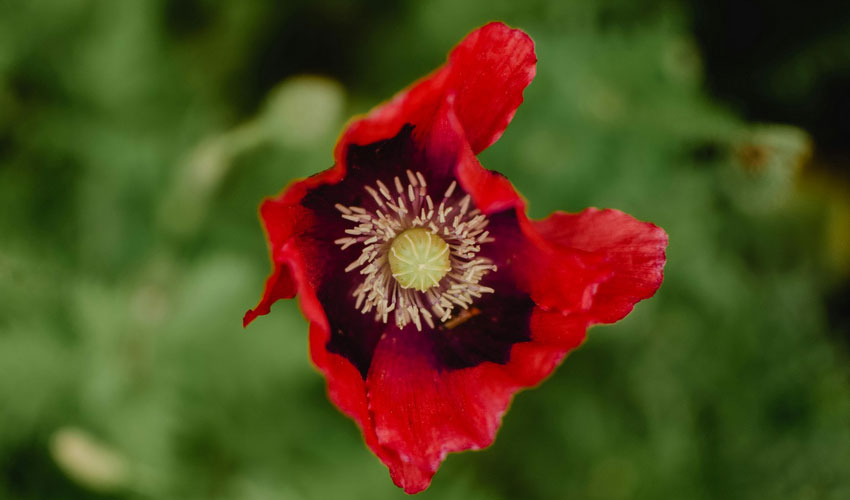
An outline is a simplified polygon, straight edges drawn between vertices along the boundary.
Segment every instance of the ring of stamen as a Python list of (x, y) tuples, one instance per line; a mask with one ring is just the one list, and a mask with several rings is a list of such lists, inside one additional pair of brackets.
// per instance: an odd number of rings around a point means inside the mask
[(478, 284), (486, 274), (498, 268), (488, 259), (478, 256), (482, 245), (493, 241), (486, 229), (488, 222), (486, 216), (476, 209), (470, 210), (470, 195), (455, 196), (457, 184), (453, 181), (437, 204), (430, 196), (425, 178), (421, 173), (407, 170), (405, 184), (398, 176), (393, 179), (394, 193), (380, 180), (365, 189), (375, 203), (373, 211), (353, 206), (336, 205), (343, 218), (354, 224), (344, 232), (348, 235), (335, 241), (344, 250), (355, 244), (362, 244), (360, 255), (346, 267), (346, 273), (359, 269), (364, 281), (354, 290), (355, 307), (364, 314), (373, 312), (377, 321), (387, 323), (391, 313), (399, 329), (412, 322), (421, 331), (423, 321), (431, 328), (435, 328), (434, 317), (443, 322), (450, 321), (456, 308), (466, 310), (485, 293), (493, 293), (494, 289)]

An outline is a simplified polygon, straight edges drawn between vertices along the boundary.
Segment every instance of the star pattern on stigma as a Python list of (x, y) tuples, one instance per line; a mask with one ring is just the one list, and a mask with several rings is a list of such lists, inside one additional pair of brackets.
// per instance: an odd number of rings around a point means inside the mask
[(277, 300), (296, 297), (309, 325), (310, 358), (326, 379), (329, 399), (359, 426), (367, 446), (388, 468), (392, 480), (408, 494), (425, 490), (448, 453), (489, 447), (516, 392), (539, 384), (584, 340), (589, 326), (622, 320), (638, 302), (652, 296), (662, 284), (667, 236), (663, 229), (616, 210), (589, 208), (577, 213), (556, 212), (539, 221), (528, 218), (525, 201), (505, 176), (482, 167), (476, 156), (500, 137), (523, 101), (523, 91), (534, 77), (537, 62), (531, 37), (499, 22), (474, 30), (451, 51), (446, 63), (396, 96), (348, 124), (335, 147), (333, 167), (307, 178), (295, 181), (279, 194), (261, 202), (260, 217), (267, 236), (272, 268), (259, 301), (242, 319), (245, 326), (266, 313)]

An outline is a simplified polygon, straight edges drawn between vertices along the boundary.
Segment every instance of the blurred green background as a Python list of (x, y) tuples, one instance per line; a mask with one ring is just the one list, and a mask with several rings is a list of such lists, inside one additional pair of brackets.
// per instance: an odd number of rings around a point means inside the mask
[(0, 0), (0, 499), (403, 499), (350, 421), (327, 402), (323, 381), (307, 360), (307, 326), (293, 302), (283, 303), (243, 332), (240, 317), (258, 298), (269, 265), (256, 205), (292, 180), (329, 167), (334, 142), (348, 116), (363, 112), (441, 63), (450, 47), (475, 27), (495, 18), (526, 30), (537, 43), (538, 74), (505, 137), (481, 156), (485, 166), (505, 172), (529, 200), (532, 216), (593, 206), (618, 208), (665, 227), (670, 236), (666, 280), (659, 293), (618, 325), (593, 328), (587, 340), (541, 388), (518, 395), (492, 448), (449, 457), (422, 498), (447, 499), (850, 499), (850, 146), (850, 10), (845, 2), (554, 0), (318, 1)]

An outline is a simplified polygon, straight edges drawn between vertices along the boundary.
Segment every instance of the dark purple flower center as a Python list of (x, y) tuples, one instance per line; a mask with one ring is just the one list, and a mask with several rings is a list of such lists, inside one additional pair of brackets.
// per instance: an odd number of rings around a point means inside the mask
[(493, 241), (486, 228), (489, 222), (486, 216), (471, 206), (470, 195), (456, 196), (457, 182), (453, 181), (436, 202), (429, 193), (427, 180), (423, 174), (407, 169), (405, 178), (395, 176), (390, 187), (378, 178), (373, 186), (363, 186), (372, 199), (367, 207), (336, 205), (342, 218), (353, 223), (344, 236), (334, 241), (344, 250), (352, 246), (360, 250), (360, 255), (347, 266), (345, 271), (360, 274), (361, 283), (354, 292), (355, 307), (363, 313), (374, 317), (376, 322), (387, 323), (390, 316), (400, 329), (412, 322), (420, 332), (424, 323), (433, 330), (436, 324), (449, 322), (459, 311), (467, 313), (478, 298), (495, 290), (479, 283), (483, 277), (498, 269), (489, 259), (478, 256), (482, 246)]
[[(306, 195), (301, 203), (319, 217), (316, 233), (309, 235), (316, 247), (315, 264), (320, 283), (316, 283), (317, 296), (326, 313), (332, 334), (327, 349), (347, 357), (366, 377), (375, 347), (382, 338), (404, 336), (432, 358), (434, 366), (444, 369), (471, 367), (485, 361), (507, 363), (513, 343), (530, 340), (529, 319), (534, 305), (527, 293), (516, 288), (512, 266), (518, 265), (518, 244), (523, 240), (514, 211), (508, 210), (486, 216), (477, 210), (468, 194), (461, 189), (453, 175), (454, 165), (435, 161), (432, 152), (422, 150), (412, 138), (412, 127), (406, 126), (394, 138), (348, 149), (346, 177), (338, 184), (320, 186)], [(404, 287), (391, 266), (392, 243), (412, 229), (428, 232), (410, 235), (423, 240), (410, 242), (410, 254), (396, 253), (412, 266), (430, 265), (428, 258), (419, 253), (440, 254), (437, 236), (449, 248), (451, 269), (434, 282)], [(395, 251), (404, 250), (405, 241)]]

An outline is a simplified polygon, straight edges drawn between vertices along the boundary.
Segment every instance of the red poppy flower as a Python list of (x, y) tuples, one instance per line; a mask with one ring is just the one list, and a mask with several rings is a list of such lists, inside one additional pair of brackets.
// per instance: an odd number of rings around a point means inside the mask
[(330, 399), (360, 426), (367, 444), (388, 467), (394, 482), (410, 494), (425, 489), (447, 453), (490, 445), (514, 392), (542, 381), (583, 338), (589, 325), (614, 322), (625, 316), (637, 302), (653, 295), (661, 283), (667, 237), (664, 230), (615, 210), (588, 209), (578, 214), (558, 213), (536, 222), (526, 216), (524, 202), (504, 176), (482, 168), (475, 155), (498, 139), (522, 101), (522, 92), (535, 75), (536, 57), (531, 39), (524, 32), (493, 22), (471, 33), (452, 51), (445, 65), (347, 127), (335, 150), (335, 166), (321, 173), (290, 185), (281, 195), (264, 201), (259, 211), (268, 236), (273, 268), (260, 303), (245, 314), (244, 325), (267, 312), (274, 301), (299, 295), (302, 310), (310, 322), (310, 348), (313, 361), (326, 377)]

